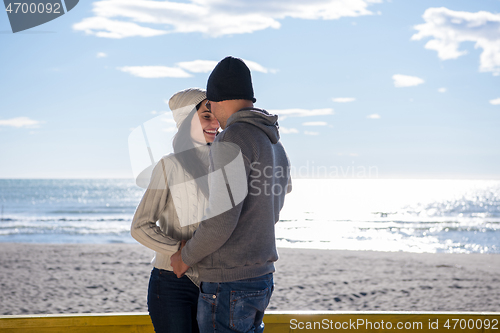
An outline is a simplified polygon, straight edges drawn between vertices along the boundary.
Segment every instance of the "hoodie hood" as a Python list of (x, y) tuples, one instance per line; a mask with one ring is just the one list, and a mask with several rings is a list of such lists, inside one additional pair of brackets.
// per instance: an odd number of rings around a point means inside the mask
[(244, 108), (235, 113), (229, 117), (227, 121), (226, 128), (235, 123), (240, 122), (249, 123), (257, 127), (263, 131), (269, 138), (272, 143), (275, 144), (279, 141), (280, 138), (278, 128), (279, 130), (279, 126), (277, 121), (278, 117), (277, 115), (269, 114), (266, 110), (255, 108)]

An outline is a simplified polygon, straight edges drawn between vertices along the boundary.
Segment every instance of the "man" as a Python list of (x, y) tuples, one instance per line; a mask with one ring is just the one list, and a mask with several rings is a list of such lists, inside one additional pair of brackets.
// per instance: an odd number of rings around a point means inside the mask
[[(190, 266), (197, 265), (201, 282), (197, 316), (201, 333), (212, 332), (262, 332), (264, 328), (262, 320), (273, 290), (274, 263), (278, 258), (275, 241), (274, 225), (279, 219), (279, 213), (284, 203), (285, 194), (291, 191), (289, 160), (279, 139), (277, 116), (252, 106), (255, 101), (250, 71), (242, 60), (234, 57), (226, 57), (214, 68), (207, 82), (207, 106), (218, 120), (224, 131), (218, 135), (211, 149), (211, 176), (218, 172), (221, 177), (213, 177), (210, 183), (209, 209), (214, 207), (211, 217), (202, 222), (193, 236), (180, 251), (170, 258), (175, 272), (179, 278)], [(224, 198), (230, 198), (228, 209), (219, 209)]]

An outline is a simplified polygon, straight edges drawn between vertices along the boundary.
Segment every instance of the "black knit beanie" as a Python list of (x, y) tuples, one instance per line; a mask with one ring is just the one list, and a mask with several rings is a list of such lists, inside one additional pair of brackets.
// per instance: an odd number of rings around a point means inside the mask
[(207, 99), (210, 101), (219, 102), (225, 100), (230, 100), (241, 99), (250, 100), (255, 103), (254, 93), (252, 85), (251, 73), (247, 66), (241, 59), (229, 56), (219, 62), (210, 75), (207, 82)]

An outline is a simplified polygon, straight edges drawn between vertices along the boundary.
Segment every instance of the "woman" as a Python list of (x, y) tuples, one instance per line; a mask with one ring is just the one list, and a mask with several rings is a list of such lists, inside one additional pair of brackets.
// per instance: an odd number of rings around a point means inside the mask
[(182, 278), (177, 279), (170, 264), (170, 258), (192, 235), (202, 218), (207, 203), (208, 187), (207, 181), (209, 144), (214, 141), (220, 124), (205, 105), (206, 99), (205, 91), (197, 88), (190, 88), (174, 94), (169, 101), (169, 106), (172, 111), (178, 130), (173, 142), (174, 153), (163, 157), (157, 164), (152, 174), (150, 183), (135, 213), (131, 228), (131, 235), (140, 243), (155, 251), (152, 263), (154, 267), (151, 273), (148, 291), (148, 310), (156, 332), (182, 333), (199, 332), (196, 318), (198, 295), (199, 291), (196, 268), (190, 268)]

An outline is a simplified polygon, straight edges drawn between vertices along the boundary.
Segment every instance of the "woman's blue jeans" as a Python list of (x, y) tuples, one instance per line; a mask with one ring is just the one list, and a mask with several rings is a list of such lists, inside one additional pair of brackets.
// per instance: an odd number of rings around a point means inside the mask
[(260, 333), (264, 331), (264, 324), (263, 322), (264, 312), (268, 305), (274, 288), (273, 281), (273, 274), (271, 273), (259, 277), (223, 283), (201, 282), (201, 290), (198, 303), (198, 322), (201, 333), (217, 332), (226, 333), (242, 332), (247, 333), (251, 332)]
[(171, 271), (154, 268), (151, 273), (148, 291), (148, 310), (156, 333), (199, 333), (197, 321), (197, 306), (199, 293), (199, 289), (186, 275), (179, 279)]

